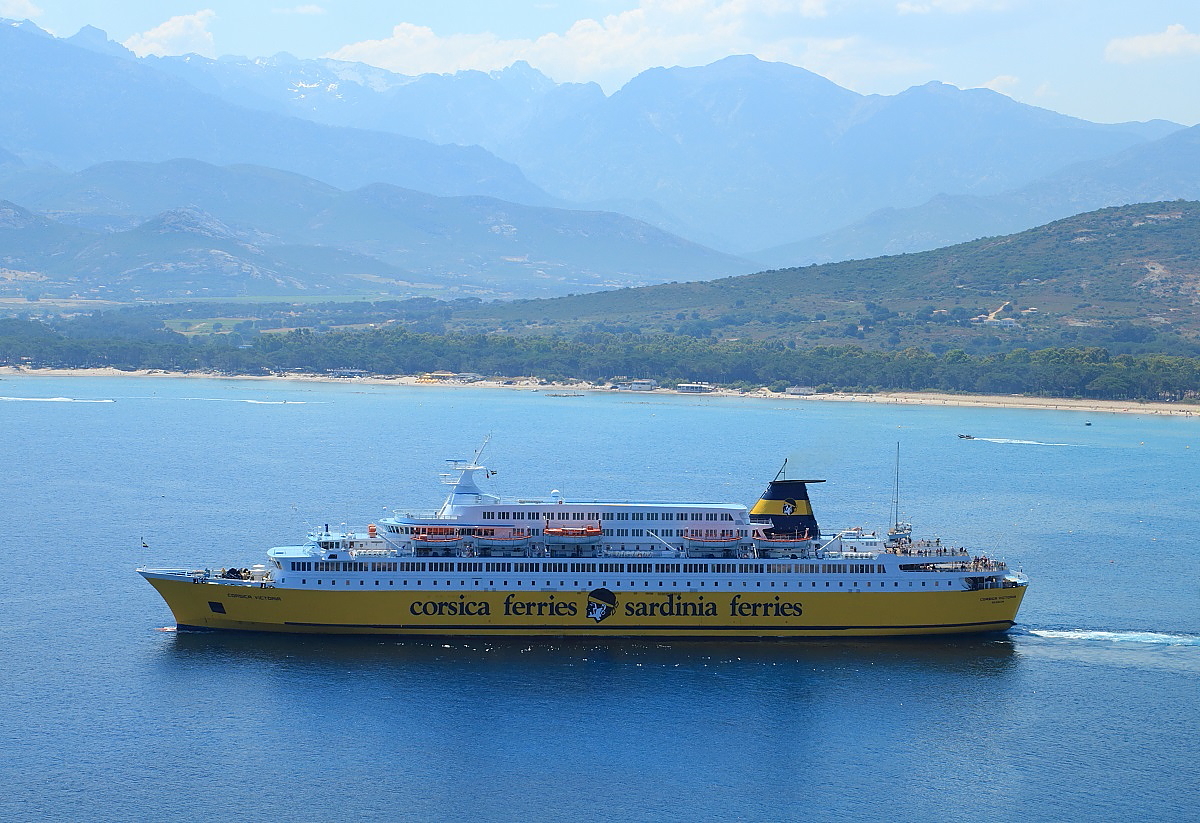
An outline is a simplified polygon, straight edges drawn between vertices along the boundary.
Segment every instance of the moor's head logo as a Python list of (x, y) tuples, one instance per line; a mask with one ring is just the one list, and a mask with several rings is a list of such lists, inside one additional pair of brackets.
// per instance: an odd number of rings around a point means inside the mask
[(785, 515), (792, 515), (795, 513), (796, 505), (796, 501), (793, 499), (786, 499), (782, 506), (782, 513)]
[(615, 613), (617, 601), (615, 595), (606, 588), (598, 588), (588, 593), (587, 616), (598, 623), (606, 619)]

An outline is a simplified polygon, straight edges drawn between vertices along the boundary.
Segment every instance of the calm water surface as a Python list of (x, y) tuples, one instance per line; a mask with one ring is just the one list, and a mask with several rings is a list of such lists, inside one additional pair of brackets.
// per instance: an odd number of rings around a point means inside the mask
[[(0, 600), (0, 820), (410, 819), (487, 820), (823, 820), (1194, 820), (1199, 787), (1200, 686), (1199, 420), (1132, 415), (612, 394), (560, 399), (533, 392), (191, 379), (14, 377), (0, 381), (1, 495), (9, 525), (6, 589)], [(901, 509), (921, 533), (1004, 556), (1033, 578), (1016, 630), (1005, 636), (962, 639), (740, 643), (438, 642), (175, 633), (166, 606), (133, 570), (140, 564), (199, 567), (256, 564), (268, 546), (295, 542), (314, 524), (362, 526), (394, 508), (433, 508), (444, 458), (469, 456), (488, 433), (493, 492), (594, 497), (754, 501), (782, 461), (828, 483), (811, 488), (817, 515), (826, 527), (888, 524), (896, 443), (902, 448)]]

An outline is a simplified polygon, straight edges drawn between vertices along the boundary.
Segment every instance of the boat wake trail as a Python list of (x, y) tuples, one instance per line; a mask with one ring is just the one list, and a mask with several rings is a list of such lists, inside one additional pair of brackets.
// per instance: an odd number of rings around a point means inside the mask
[(265, 400), (227, 398), (216, 398), (188, 397), (180, 399), (194, 401), (215, 402), (243, 403), (261, 405), (283, 405), (308, 404), (308, 401), (278, 400), (275, 401)]
[(1150, 632), (1124, 632), (1085, 630), (1055, 630), (1029, 629), (1026, 633), (1042, 638), (1124, 643), (1131, 643), (1176, 646), (1200, 646), (1200, 636), (1181, 634), (1173, 634)]
[(1076, 444), (1062, 443), (1049, 443), (1040, 441), (1000, 438), (996, 438), (974, 437), (973, 440), (987, 442), (1003, 444), (1033, 445), (1042, 446), (1068, 447)]
[(0, 396), (0, 401), (17, 402), (50, 402), (73, 403), (115, 403), (114, 399), (82, 399), (63, 397), (48, 398)]

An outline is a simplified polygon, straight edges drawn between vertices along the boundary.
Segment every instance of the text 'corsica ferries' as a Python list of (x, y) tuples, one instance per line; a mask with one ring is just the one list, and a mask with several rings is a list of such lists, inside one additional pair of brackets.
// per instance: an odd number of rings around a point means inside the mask
[(180, 628), (229, 629), (278, 632), (496, 636), (617, 636), (770, 638), (901, 635), (1004, 631), (1013, 625), (1027, 585), (1027, 578), (1001, 561), (931, 541), (914, 540), (907, 524), (898, 523), (883, 537), (859, 528), (823, 533), (813, 515), (806, 485), (822, 481), (786, 479), (786, 463), (752, 509), (737, 503), (649, 502), (568, 499), (555, 490), (547, 497), (500, 498), (481, 490), (479, 483), (491, 473), (474, 461), (451, 461), (450, 493), (438, 511), (393, 516), (360, 532), (315, 531), (303, 545), (270, 548), (269, 567), (218, 570), (138, 570), (166, 600)]

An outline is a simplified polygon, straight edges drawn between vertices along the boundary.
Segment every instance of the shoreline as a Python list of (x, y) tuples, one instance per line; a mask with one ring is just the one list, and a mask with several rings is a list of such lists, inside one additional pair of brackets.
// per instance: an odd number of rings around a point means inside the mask
[[(824, 394), (788, 395), (762, 389), (746, 392), (716, 389), (691, 396), (739, 397), (804, 402), (845, 402), (992, 408), (1013, 408), (1106, 413), (1200, 417), (1200, 404), (1140, 401), (1033, 397), (1018, 395), (965, 395), (928, 392), (887, 392), (869, 393), (839, 392)], [(455, 388), (489, 388), (525, 391), (588, 393), (609, 393), (614, 390), (585, 383), (561, 383), (543, 384), (532, 378), (509, 378), (463, 382), (427, 379), (409, 376), (385, 377), (380, 376), (346, 377), (306, 374), (282, 375), (231, 375), (208, 372), (174, 372), (158, 370), (123, 371), (114, 368), (76, 369), (29, 369), (7, 366), (0, 368), (0, 380), (25, 377), (100, 377), (175, 378), (342, 383), (365, 385)], [(656, 389), (651, 391), (622, 391), (626, 395), (683, 395), (672, 389)]]

